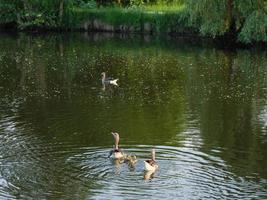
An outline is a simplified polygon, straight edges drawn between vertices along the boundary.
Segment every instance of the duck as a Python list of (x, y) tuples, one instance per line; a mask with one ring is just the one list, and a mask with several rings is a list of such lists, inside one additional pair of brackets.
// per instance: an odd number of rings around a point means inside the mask
[(109, 158), (120, 159), (124, 159), (125, 156), (124, 155), (122, 151), (121, 150), (120, 148), (119, 150), (119, 140), (120, 138), (118, 133), (116, 132), (111, 132), (112, 136), (113, 135), (115, 142), (115, 144), (114, 149), (111, 150), (109, 156)]
[(117, 81), (120, 79), (115, 79), (108, 77), (107, 79), (106, 74), (107, 73), (103, 72), (101, 73), (102, 77), (102, 84), (104, 84), (102, 85), (109, 84), (113, 85), (118, 86)]
[(145, 171), (152, 171), (152, 172), (156, 171), (159, 167), (157, 163), (156, 164), (155, 155), (155, 149), (152, 149), (152, 150), (151, 154), (152, 158), (144, 161), (145, 165)]

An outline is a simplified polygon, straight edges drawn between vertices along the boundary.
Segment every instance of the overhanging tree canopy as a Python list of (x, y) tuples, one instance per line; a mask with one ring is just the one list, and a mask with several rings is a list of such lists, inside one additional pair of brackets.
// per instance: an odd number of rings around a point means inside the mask
[(187, 7), (190, 18), (191, 23), (200, 28), (200, 32), (204, 35), (209, 35), (214, 37), (224, 35), (230, 32), (234, 33), (238, 36), (238, 40), (247, 43), (254, 41), (267, 41), (267, 2), (264, 0), (187, 0)]

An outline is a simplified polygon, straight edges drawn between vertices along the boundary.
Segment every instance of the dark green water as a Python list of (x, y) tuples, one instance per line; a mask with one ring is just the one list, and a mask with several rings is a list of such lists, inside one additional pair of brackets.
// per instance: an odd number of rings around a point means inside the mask
[[(161, 40), (150, 38), (91, 35), (82, 34), (70, 35), (23, 35), (9, 36), (1, 33), (0, 41), (0, 199), (145, 199), (267, 199), (267, 52), (263, 50), (247, 50), (227, 51), (190, 43), (180, 40)], [(106, 157), (114, 142), (110, 131), (117, 131), (121, 137), (120, 143), (123, 150), (138, 156), (138, 161), (133, 169), (126, 164), (115, 164)], [(151, 148), (156, 148), (156, 156), (160, 169), (148, 180), (144, 180), (143, 161), (150, 157)], [(100, 74), (104, 71), (114, 77), (119, 78), (119, 87), (102, 87)]]

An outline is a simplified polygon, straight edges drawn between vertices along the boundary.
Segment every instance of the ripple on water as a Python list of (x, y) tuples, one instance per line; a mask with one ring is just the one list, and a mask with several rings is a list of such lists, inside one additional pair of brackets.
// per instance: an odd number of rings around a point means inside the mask
[[(133, 168), (125, 163), (118, 163), (107, 158), (110, 148), (102, 147), (78, 147), (65, 143), (60, 143), (52, 139), (48, 140), (40, 135), (28, 134), (25, 128), (26, 124), (20, 123), (16, 123), (14, 117), (6, 117), (0, 123), (0, 129), (1, 131), (0, 140), (2, 144), (0, 147), (0, 197), (9, 199), (24, 198), (67, 198), (71, 197), (80, 198), (89, 197), (93, 199), (105, 199), (110, 198), (119, 199), (128, 198), (126, 199), (149, 198), (160, 199), (158, 198), (171, 199), (177, 198), (186, 199), (219, 199), (223, 198), (232, 199), (240, 199), (267, 198), (266, 180), (260, 180), (256, 182), (253, 178), (248, 177), (244, 178), (236, 176), (229, 168), (220, 157), (214, 155), (219, 155), (220, 149), (217, 149), (213, 156), (200, 151), (198, 148), (187, 145), (182, 147), (164, 146), (155, 146), (143, 145), (122, 147), (128, 155), (131, 153), (137, 155), (138, 161)], [(154, 174), (144, 173), (144, 160), (150, 157), (151, 148), (156, 148), (156, 158), (160, 168)]]
[(64, 165), (66, 155), (71, 154), (77, 151), (77, 148), (67, 144), (63, 144), (52, 140), (47, 140), (44, 135), (43, 137), (29, 132), (28, 124), (24, 124), (23, 122), (17, 123), (15, 117), (6, 116), (4, 119), (0, 121), (0, 140), (1, 144), (0, 149), (0, 195), (9, 199), (26, 198), (43, 198), (48, 191), (54, 194), (58, 193), (56, 185), (63, 185), (64, 181), (68, 180), (75, 180), (75, 178), (69, 167)]
[[(133, 152), (139, 158), (134, 168), (130, 167), (125, 163), (121, 163), (112, 162), (106, 157), (110, 149), (100, 148), (92, 148), (84, 149), (84, 152), (68, 158), (67, 162), (71, 163), (79, 170), (79, 177), (84, 178), (92, 178), (97, 181), (99, 187), (91, 188), (93, 199), (99, 199), (106, 198), (111, 196), (115, 198), (120, 198), (127, 195), (127, 199), (133, 199), (143, 197), (151, 197), (172, 199), (178, 197), (190, 199), (194, 199), (211, 198), (216, 199), (227, 198), (231, 199), (240, 198), (252, 198), (263, 195), (266, 189), (256, 184), (259, 190), (255, 194), (255, 183), (244, 180), (242, 181), (227, 169), (227, 167), (222, 160), (216, 157), (187, 148), (181, 148), (165, 146), (156, 146), (156, 158), (160, 168), (155, 174), (146, 174), (143, 170), (143, 161), (150, 156), (151, 146), (135, 146), (126, 148), (128, 152)], [(149, 180), (144, 180), (147, 175)]]

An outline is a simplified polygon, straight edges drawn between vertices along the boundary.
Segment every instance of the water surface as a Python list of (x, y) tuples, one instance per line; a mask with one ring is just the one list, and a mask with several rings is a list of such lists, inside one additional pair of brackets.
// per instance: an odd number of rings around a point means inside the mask
[[(9, 36), (1, 33), (0, 41), (0, 198), (5, 199), (133, 199), (144, 198), (161, 199), (267, 199), (267, 56), (264, 50), (245, 50), (227, 51), (188, 42), (182, 39), (172, 40), (136, 36), (75, 34), (71, 35), (19, 35)], [(110, 161), (107, 157), (114, 142), (110, 131), (117, 131), (121, 137), (121, 147), (125, 152), (134, 154), (139, 158), (135, 167)], [(148, 174), (143, 172), (143, 161), (150, 157), (151, 148), (156, 148), (156, 156), (160, 169), (154, 174)], [(110, 76), (119, 78), (119, 87), (102, 86), (100, 76), (104, 70)]]

